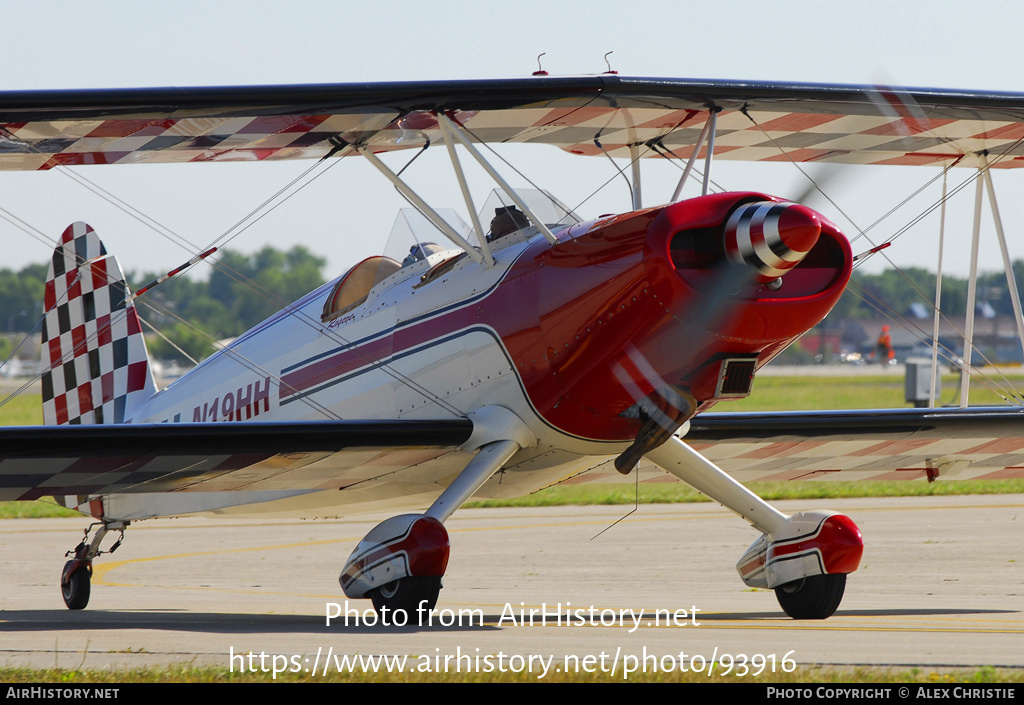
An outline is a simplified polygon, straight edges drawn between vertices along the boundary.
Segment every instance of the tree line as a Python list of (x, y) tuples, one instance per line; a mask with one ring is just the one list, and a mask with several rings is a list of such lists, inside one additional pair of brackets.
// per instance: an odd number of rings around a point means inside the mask
[[(299, 245), (285, 252), (269, 246), (250, 256), (226, 249), (215, 254), (218, 263), (205, 279), (181, 275), (164, 282), (138, 299), (139, 311), (143, 320), (164, 335), (150, 335), (151, 329), (144, 325), (151, 354), (155, 359), (188, 359), (174, 345), (198, 361), (214, 351), (214, 341), (235, 337), (322, 284), (326, 260)], [(17, 271), (0, 269), (0, 333), (23, 334), (38, 329), (48, 264), (32, 264)], [(129, 286), (134, 292), (163, 274), (152, 272), (129, 272), (127, 276)]]
[[(887, 314), (908, 315), (913, 304), (922, 304), (930, 318), (933, 311), (931, 304), (935, 296), (936, 273), (920, 268), (906, 268), (901, 270), (886, 270), (878, 274), (863, 274), (855, 270), (849, 287), (831, 314), (830, 318), (869, 318)], [(977, 278), (977, 305), (988, 304), (996, 315), (1013, 315), (1013, 306), (1007, 281), (1003, 271), (979, 274)], [(946, 316), (961, 317), (966, 314), (968, 286), (967, 278), (944, 275), (942, 279), (941, 309)], [(1018, 292), (1024, 293), (1024, 260), (1016, 260), (1011, 263)]]

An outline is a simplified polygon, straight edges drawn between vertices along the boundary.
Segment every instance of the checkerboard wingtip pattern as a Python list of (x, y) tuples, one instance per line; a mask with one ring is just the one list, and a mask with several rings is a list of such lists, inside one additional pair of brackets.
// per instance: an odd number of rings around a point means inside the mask
[(48, 425), (121, 423), (130, 419), (141, 403), (156, 391), (137, 312), (128, 298), (129, 291), (122, 271), (115, 258), (109, 255), (93, 229), (84, 223), (74, 223), (65, 230), (52, 258), (46, 283), (42, 354), (45, 371), (42, 378), (44, 423)]

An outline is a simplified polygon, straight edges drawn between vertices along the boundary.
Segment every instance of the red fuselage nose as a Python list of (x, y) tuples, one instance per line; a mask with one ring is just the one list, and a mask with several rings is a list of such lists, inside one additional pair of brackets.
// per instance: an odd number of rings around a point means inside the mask
[[(752, 373), (821, 320), (837, 301), (849, 278), (852, 258), (848, 242), (835, 226), (805, 207), (786, 203), (759, 193), (742, 192), (712, 195), (575, 225), (560, 233), (557, 245), (537, 239), (517, 260), (501, 284), (503, 307), (494, 322), (532, 405), (551, 426), (585, 439), (633, 440), (642, 424), (637, 410), (664, 389), (685, 390), (704, 408), (724, 398), (746, 395)], [(727, 226), (735, 221), (732, 234), (744, 233), (756, 262), (732, 262), (726, 250)], [(743, 370), (747, 381), (736, 378), (735, 370)]]

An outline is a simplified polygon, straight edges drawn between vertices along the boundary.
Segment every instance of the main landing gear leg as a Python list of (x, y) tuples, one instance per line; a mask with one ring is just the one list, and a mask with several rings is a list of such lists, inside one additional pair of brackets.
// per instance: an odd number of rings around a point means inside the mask
[(498, 440), (483, 445), (471, 461), (425, 513), (401, 515), (385, 520), (366, 535), (349, 558), (339, 578), (340, 584), (348, 598), (370, 597), (382, 623), (401, 626), (408, 623), (421, 623), (436, 605), (449, 555), (449, 541), (443, 522), (474, 493), (522, 447), (515, 440)]
[[(61, 578), (62, 596), (67, 607), (72, 610), (84, 609), (88, 604), (91, 594), (92, 560), (103, 553), (113, 553), (121, 545), (128, 522), (111, 522), (101, 524), (90, 542), (89, 532), (96, 524), (91, 525), (85, 530), (83, 540), (75, 547), (64, 554), (75, 557), (65, 563)], [(121, 535), (107, 552), (100, 551), (101, 542), (109, 531), (119, 531)]]
[(778, 600), (786, 614), (795, 619), (823, 619), (832, 615), (839, 606), (845, 589), (846, 575), (858, 568), (863, 549), (862, 537), (854, 522), (844, 515), (822, 511), (800, 512), (790, 516), (780, 512), (748, 490), (707, 459), (674, 436), (664, 444), (646, 454), (648, 459), (701, 492), (745, 518), (762, 533), (738, 562), (737, 571), (748, 586), (774, 589)]

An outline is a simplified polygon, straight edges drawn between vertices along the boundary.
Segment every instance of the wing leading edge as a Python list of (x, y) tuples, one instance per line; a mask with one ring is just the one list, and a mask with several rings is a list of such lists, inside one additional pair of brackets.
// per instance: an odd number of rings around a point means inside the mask
[(1024, 94), (817, 84), (709, 81), (593, 76), (467, 81), (214, 88), (0, 92), (0, 170), (48, 169), (60, 165), (169, 162), (250, 161), (321, 157), (347, 153), (343, 145), (359, 143), (376, 152), (419, 147), (443, 139), (433, 113), (447, 112), (479, 141), (550, 144), (575, 154), (630, 156), (630, 146), (640, 146), (641, 156), (688, 159), (711, 109), (718, 111), (715, 158), (754, 161), (819, 161), (877, 164), (978, 166), (983, 151), (995, 168), (1024, 167)]

